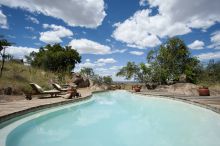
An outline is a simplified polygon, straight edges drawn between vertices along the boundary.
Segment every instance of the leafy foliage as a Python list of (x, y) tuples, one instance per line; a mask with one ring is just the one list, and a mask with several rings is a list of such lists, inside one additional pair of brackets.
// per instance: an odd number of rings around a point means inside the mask
[(111, 76), (103, 76), (103, 77), (94, 73), (94, 70), (91, 68), (85, 68), (87, 67), (83, 68), (80, 70), (80, 74), (81, 74), (92, 80), (94, 84), (100, 85), (105, 84), (109, 85), (112, 84), (113, 80), (112, 80)]
[(220, 82), (220, 61), (216, 62), (214, 60), (210, 60), (207, 66), (206, 67), (202, 67), (202, 71), (199, 77), (199, 81), (200, 81), (199, 83), (204, 85), (206, 86), (210, 85), (219, 84)]
[(117, 76), (123, 76), (127, 78), (125, 79), (134, 79), (137, 81), (147, 83), (152, 82), (156, 82), (159, 84), (166, 84), (171, 81), (174, 82), (179, 80), (180, 75), (185, 74), (187, 78), (188, 81), (191, 82), (195, 83), (197, 80), (198, 73), (200, 72), (199, 60), (195, 57), (191, 57), (190, 53), (183, 41), (178, 38), (171, 38), (157, 50), (153, 50), (149, 51), (149, 52), (146, 59), (147, 59), (148, 65), (142, 63), (138, 65), (137, 65), (133, 62), (128, 62), (126, 66), (122, 68), (121, 69), (117, 74)]
[(0, 78), (2, 75), (2, 74), (4, 67), (5, 59), (8, 58), (8, 55), (5, 54), (5, 50), (7, 47), (12, 45), (13, 44), (9, 42), (5, 39), (1, 39), (0, 42), (0, 53), (2, 61), (0, 73)]
[(80, 70), (80, 74), (81, 74), (87, 77), (93, 77), (95, 74), (92, 68), (87, 68), (85, 67)]
[(103, 83), (108, 85), (112, 84), (113, 80), (112, 80), (111, 76), (104, 76), (103, 79)]
[(81, 61), (81, 57), (77, 51), (73, 49), (69, 46), (63, 47), (59, 44), (56, 44), (52, 45), (48, 45), (44, 47), (40, 48), (39, 52), (33, 52), (28, 56), (26, 56), (27, 62), (31, 64), (31, 66), (42, 68), (42, 69), (47, 70), (58, 72), (65, 72), (65, 71), (69, 72), (74, 68), (76, 63), (80, 63)]
[(191, 57), (191, 55), (188, 49), (182, 40), (178, 38), (171, 38), (163, 45), (161, 45), (158, 51), (150, 52), (147, 57), (148, 63), (150, 63), (155, 72), (155, 75), (157, 79), (160, 83), (165, 84), (169, 81), (178, 81), (181, 74), (185, 74), (187, 78), (188, 81), (191, 82), (195, 83), (197, 81), (196, 76), (198, 75), (199, 69), (199, 61), (196, 57)]

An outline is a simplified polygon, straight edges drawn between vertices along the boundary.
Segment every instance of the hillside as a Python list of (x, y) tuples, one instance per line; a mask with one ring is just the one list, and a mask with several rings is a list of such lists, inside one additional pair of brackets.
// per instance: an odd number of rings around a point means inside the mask
[(12, 62), (6, 62), (4, 68), (2, 77), (0, 79), (0, 94), (2, 94), (8, 90), (11, 90), (12, 88), (12, 94), (23, 94), (24, 89), (25, 91), (30, 90), (29, 82), (34, 82), (38, 84), (44, 88), (44, 89), (48, 89), (52, 88), (50, 83), (53, 81), (64, 82), (70, 79), (69, 78), (67, 75), (59, 74), (57, 74), (39, 69), (24, 65), (20, 63)]

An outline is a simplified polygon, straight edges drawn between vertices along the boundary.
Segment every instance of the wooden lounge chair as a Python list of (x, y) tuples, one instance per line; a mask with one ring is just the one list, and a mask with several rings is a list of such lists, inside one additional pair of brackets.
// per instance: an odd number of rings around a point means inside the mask
[(59, 84), (53, 83), (52, 82), (53, 87), (57, 90), (63, 92), (65, 92), (69, 89), (67, 88), (62, 88)]
[(55, 95), (55, 97), (61, 92), (57, 90), (49, 90), (45, 91), (38, 85), (34, 83), (30, 83), (30, 85), (32, 88), (36, 93), (35, 95), (43, 95), (48, 94), (52, 96), (50, 97), (54, 97)]

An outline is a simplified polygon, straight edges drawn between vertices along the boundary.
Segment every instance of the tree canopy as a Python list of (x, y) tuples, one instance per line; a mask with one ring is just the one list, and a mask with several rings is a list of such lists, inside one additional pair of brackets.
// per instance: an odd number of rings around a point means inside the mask
[(108, 85), (112, 84), (113, 81), (111, 76), (101, 76), (97, 74), (95, 74), (94, 70), (91, 68), (84, 67), (84, 69), (83, 67), (80, 71), (80, 75), (81, 74), (87, 77), (88, 78), (90, 78), (93, 82), (95, 84), (99, 85), (104, 84)]
[(0, 72), (0, 76), (1, 78), (4, 67), (5, 59), (8, 58), (9, 55), (5, 54), (5, 50), (7, 47), (12, 45), (12, 43), (7, 41), (6, 39), (1, 39), (0, 42), (0, 53), (2, 61)]
[(127, 78), (125, 79), (130, 79), (132, 78), (140, 82), (146, 82), (144, 83), (152, 82), (156, 82), (160, 84), (166, 84), (171, 81), (178, 81), (180, 77), (180, 75), (185, 74), (187, 78), (187, 81), (195, 83), (197, 80), (198, 73), (200, 72), (199, 60), (196, 58), (191, 56), (189, 50), (181, 39), (177, 38), (171, 38), (164, 44), (159, 47), (159, 49), (155, 50), (150, 50), (146, 58), (148, 65), (142, 63), (138, 65), (137, 65), (133, 62), (128, 62), (126, 66), (120, 69), (120, 70), (117, 74), (117, 76), (123, 76)]
[(45, 47), (41, 47), (39, 50), (39, 52), (33, 52), (28, 56), (26, 56), (27, 62), (32, 66), (41, 68), (45, 70), (48, 70), (58, 72), (63, 72), (67, 71), (70, 72), (73, 68), (74, 70), (75, 64), (82, 62), (81, 61), (81, 57), (77, 51), (73, 49), (69, 46), (62, 47), (60, 44), (55, 44), (53, 45), (46, 45)]
[(92, 68), (87, 68), (85, 67), (80, 70), (80, 74), (81, 74), (87, 77), (91, 77), (95, 75), (95, 74)]
[(153, 51), (150, 52), (147, 57), (148, 62), (155, 71), (155, 76), (157, 76), (159, 81), (163, 84), (170, 80), (174, 81), (178, 81), (181, 74), (185, 74), (187, 78), (188, 81), (191, 82), (195, 83), (196, 81), (196, 76), (198, 75), (199, 69), (199, 60), (196, 58), (191, 56), (189, 49), (187, 48), (185, 44), (181, 39), (177, 38), (171, 38), (164, 44), (160, 46), (159, 50)]

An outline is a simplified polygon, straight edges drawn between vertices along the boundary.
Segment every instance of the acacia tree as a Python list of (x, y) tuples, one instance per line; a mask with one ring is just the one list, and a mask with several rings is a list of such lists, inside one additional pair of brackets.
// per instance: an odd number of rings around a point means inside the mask
[(84, 75), (88, 78), (89, 77), (93, 77), (95, 74), (92, 68), (87, 68), (85, 67), (80, 70), (80, 74)]
[(174, 81), (178, 81), (181, 74), (185, 74), (187, 78), (187, 81), (195, 83), (197, 81), (196, 78), (197, 74), (198, 76), (199, 68), (199, 60), (196, 58), (191, 56), (189, 49), (187, 48), (185, 44), (181, 39), (177, 38), (171, 38), (164, 44), (160, 46), (159, 50), (155, 51), (152, 51), (148, 54), (147, 59), (155, 73), (154, 74), (155, 78), (162, 84), (166, 84), (170, 80)]
[(109, 85), (111, 85), (113, 81), (111, 77), (112, 76), (103, 76), (103, 83)]
[(185, 74), (187, 78), (187, 81), (195, 83), (197, 80), (198, 74), (200, 71), (199, 60), (196, 58), (191, 56), (189, 50), (181, 39), (177, 38), (171, 38), (157, 50), (150, 50), (146, 58), (149, 65), (150, 66), (147, 66), (143, 63), (137, 65), (133, 62), (128, 62), (126, 66), (122, 67), (117, 74), (117, 76), (122, 76), (126, 78), (127, 79), (133, 79), (140, 82), (149, 83), (166, 84), (171, 81), (178, 81), (180, 77), (180, 75)]
[(105, 84), (109, 85), (112, 84), (113, 80), (112, 80), (111, 76), (101, 76), (97, 74), (95, 74), (94, 70), (91, 68), (85, 67), (80, 70), (80, 74), (81, 74), (92, 80), (94, 84), (100, 85)]
[(124, 77), (128, 80), (133, 79), (136, 81), (143, 83), (151, 81), (151, 72), (150, 68), (145, 65), (147, 64), (142, 63), (138, 64), (138, 65), (133, 62), (128, 62), (126, 66), (122, 67), (116, 75), (116, 76), (120, 76)]
[(73, 69), (74, 69), (76, 63), (80, 63), (81, 61), (81, 57), (77, 51), (73, 49), (69, 46), (62, 47), (60, 44), (55, 44), (53, 45), (48, 45), (39, 49), (39, 52), (33, 52), (28, 56), (26, 56), (27, 62), (32, 66), (41, 68), (45, 70), (48, 70), (56, 72), (69, 72)]
[(5, 60), (7, 58), (7, 54), (6, 56), (5, 51), (7, 47), (12, 45), (13, 44), (9, 42), (5, 39), (1, 39), (3, 40), (0, 40), (0, 53), (2, 60), (1, 68), (0, 73), (0, 77), (2, 77), (2, 74), (4, 66)]

